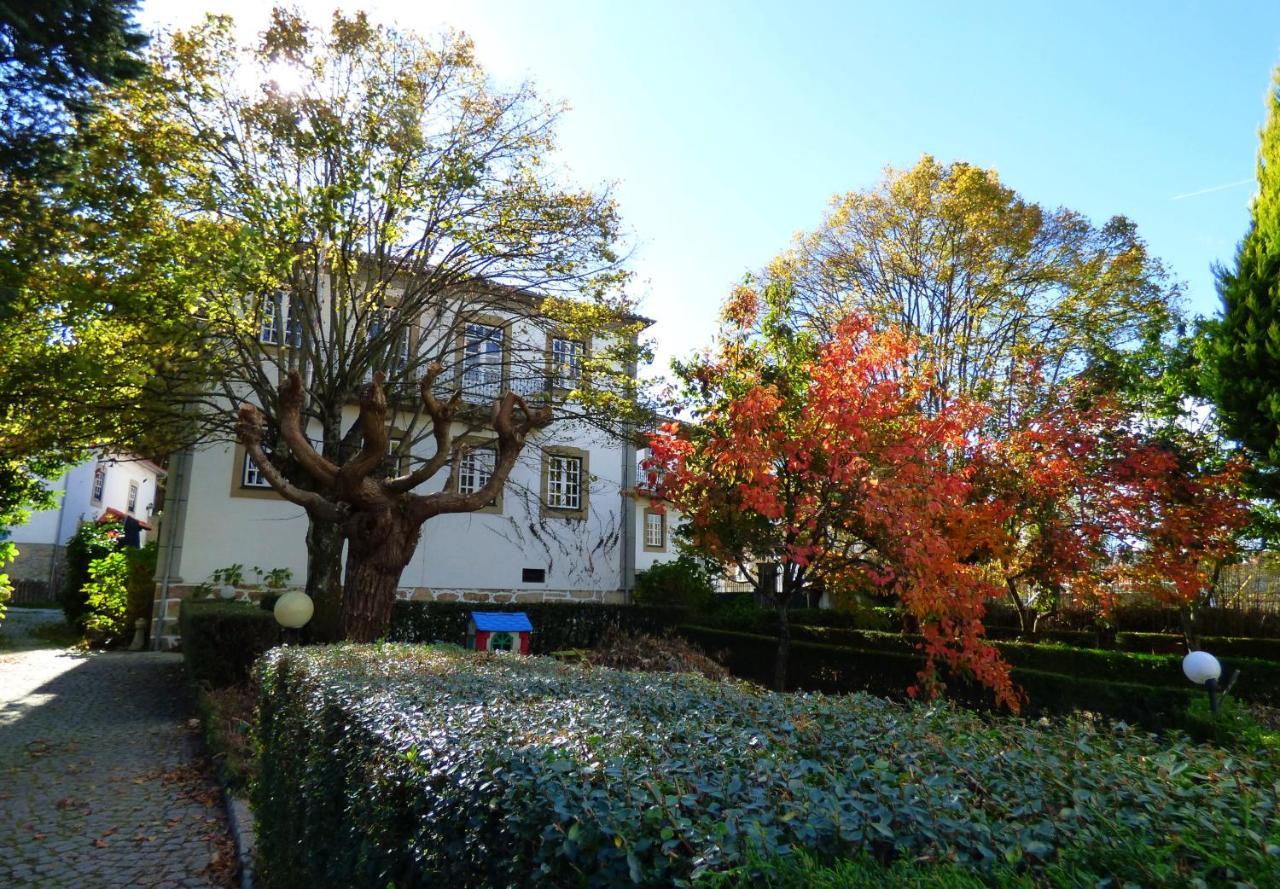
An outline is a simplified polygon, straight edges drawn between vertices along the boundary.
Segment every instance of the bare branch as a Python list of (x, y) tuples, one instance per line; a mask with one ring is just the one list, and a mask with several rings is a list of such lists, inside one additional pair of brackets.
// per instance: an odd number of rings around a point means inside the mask
[(261, 445), (261, 436), (264, 423), (261, 411), (254, 405), (244, 403), (239, 410), (236, 430), (241, 442), (256, 465), (259, 472), (278, 493), (286, 499), (304, 508), (313, 517), (332, 522), (342, 522), (346, 517), (346, 512), (341, 506), (330, 501), (317, 493), (302, 490), (290, 483), (270, 460)]
[[(421, 522), (437, 514), (469, 512), (482, 508), (500, 493), (525, 444), (529, 433), (547, 426), (553, 419), (549, 405), (532, 411), (524, 399), (509, 391), (494, 403), (491, 425), (497, 434), (497, 454), (494, 470), (485, 485), (466, 495), (451, 489), (413, 498), (412, 516)], [(517, 407), (523, 416), (517, 420), (516, 413)]]
[(433, 477), (451, 459), (452, 435), (452, 424), (461, 400), (461, 390), (455, 390), (447, 402), (441, 403), (435, 396), (433, 390), (434, 382), (445, 369), (439, 362), (432, 362), (420, 383), (421, 396), (425, 407), (432, 421), (432, 433), (436, 443), (436, 451), (422, 467), (408, 474), (384, 481), (383, 489), (392, 493), (401, 493), (409, 491)]
[(326, 485), (333, 484), (338, 471), (335, 465), (316, 452), (303, 430), (301, 417), (304, 398), (303, 382), (300, 375), (296, 370), (289, 373), (279, 392), (279, 431), (282, 438), (302, 467), (317, 481)]

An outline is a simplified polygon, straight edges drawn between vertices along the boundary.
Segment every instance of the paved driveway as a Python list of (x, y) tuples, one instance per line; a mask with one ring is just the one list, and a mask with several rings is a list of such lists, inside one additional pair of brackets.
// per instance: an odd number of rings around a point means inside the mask
[(157, 653), (79, 653), (40, 646), (28, 631), (42, 621), (61, 619), (58, 613), (11, 609), (0, 634), (0, 887), (205, 887), (229, 885), (231, 852), (219, 794), (198, 756), (197, 735), (188, 722), (193, 713), (184, 684), (180, 655)]

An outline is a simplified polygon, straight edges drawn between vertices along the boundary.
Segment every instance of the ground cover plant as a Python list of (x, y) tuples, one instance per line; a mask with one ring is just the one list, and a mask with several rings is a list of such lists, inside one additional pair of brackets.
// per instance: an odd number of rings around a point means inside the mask
[(1038, 880), (1061, 866), (1082, 886), (1114, 873), (1141, 884), (1275, 885), (1280, 878), (1276, 761), (1075, 719), (1046, 724), (1011, 718), (992, 719), (946, 705), (898, 704), (867, 696), (780, 695), (738, 683), (710, 681), (696, 675), (635, 673), (566, 665), (547, 659), (477, 655), (449, 646), (382, 645), (273, 650), (259, 663), (261, 776), (253, 791), (265, 885), (349, 886), (500, 885), (678, 885), (722, 876), (759, 883), (770, 860), (802, 848), (821, 865), (870, 855), (878, 863), (955, 864), (976, 875), (1010, 873)]

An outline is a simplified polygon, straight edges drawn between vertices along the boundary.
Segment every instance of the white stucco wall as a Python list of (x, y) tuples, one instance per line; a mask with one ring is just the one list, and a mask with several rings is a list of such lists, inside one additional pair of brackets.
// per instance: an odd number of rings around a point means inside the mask
[[(623, 448), (594, 431), (561, 423), (529, 441), (502, 494), (502, 514), (478, 513), (436, 516), (424, 524), (421, 542), (402, 575), (401, 588), (524, 590), (616, 590), (620, 588)], [(246, 581), (254, 580), (252, 569), (288, 568), (299, 583), (305, 577), (307, 520), (302, 509), (269, 492), (254, 491), (251, 496), (231, 496), (241, 477), (234, 445), (214, 444), (196, 451), (191, 461), (190, 490), (181, 545), (170, 583), (199, 584), (217, 569), (236, 563), (244, 565)], [(562, 444), (589, 451), (590, 490), (587, 519), (576, 520), (540, 515), (539, 496), (542, 448)], [(522, 568), (546, 568), (546, 583), (523, 583)], [(426, 492), (440, 490), (447, 475), (443, 471), (418, 490)], [(432, 453), (428, 443), (413, 456), (424, 459)]]
[(642, 571), (657, 563), (674, 560), (679, 555), (671, 535), (680, 522), (680, 514), (669, 507), (665, 510), (666, 529), (663, 549), (657, 552), (645, 546), (645, 513), (651, 506), (650, 498), (642, 494), (631, 499), (631, 508), (634, 525), (634, 536), (636, 555), (636, 572)]

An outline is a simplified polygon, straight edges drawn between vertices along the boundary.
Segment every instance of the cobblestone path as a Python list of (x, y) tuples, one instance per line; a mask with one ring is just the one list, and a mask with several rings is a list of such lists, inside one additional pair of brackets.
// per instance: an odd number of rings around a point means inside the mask
[(44, 647), (20, 635), (40, 618), (13, 608), (0, 635), (0, 887), (105, 887), (218, 887), (230, 885), (232, 853), (218, 791), (196, 754), (198, 745), (179, 655), (156, 653), (80, 653)]

